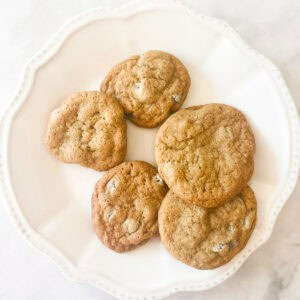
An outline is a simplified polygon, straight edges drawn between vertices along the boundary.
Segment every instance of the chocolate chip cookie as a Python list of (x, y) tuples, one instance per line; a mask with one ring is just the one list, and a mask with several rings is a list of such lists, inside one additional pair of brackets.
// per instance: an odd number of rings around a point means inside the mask
[(152, 128), (157, 126), (163, 122), (171, 113), (178, 110), (183, 103), (187, 95), (190, 85), (190, 77), (185, 67), (177, 58), (170, 54), (160, 51), (148, 51), (141, 55), (133, 56), (113, 67), (101, 84), (101, 91), (117, 99), (123, 107), (126, 115), (132, 122), (139, 126), (147, 128)]
[(212, 269), (220, 266), (228, 262), (239, 252), (244, 248), (255, 226), (256, 220), (256, 201), (254, 193), (248, 185), (239, 195), (233, 198), (223, 205), (217, 208), (205, 208), (192, 204), (188, 204), (179, 198), (171, 191), (167, 194), (162, 203), (159, 213), (159, 230), (163, 244), (169, 252), (179, 260), (192, 267), (199, 269)]
[(51, 114), (47, 130), (45, 143), (50, 152), (63, 162), (70, 163), (76, 163), (99, 171), (106, 170), (117, 165), (123, 161), (126, 153), (126, 146), (127, 142), (126, 131), (126, 123), (124, 119), (124, 113), (120, 104), (114, 99), (105, 94), (95, 91), (75, 93)]
[(236, 195), (244, 188), (252, 175), (254, 167), (255, 140), (251, 129), (244, 115), (238, 110), (230, 106), (222, 104), (209, 104), (180, 110), (169, 118), (160, 128), (157, 135), (155, 145), (155, 154), (159, 172), (169, 187), (176, 195), (188, 203), (199, 205), (203, 207), (217, 207)]
[(158, 210), (164, 197), (168, 190), (167, 186), (159, 175), (157, 169), (148, 163), (140, 161), (133, 161), (131, 162), (125, 162), (110, 170), (97, 182), (92, 199), (92, 221), (95, 232), (101, 241), (109, 248), (117, 252), (123, 252), (128, 251), (137, 247), (153, 236), (158, 234), (158, 227), (157, 218)]

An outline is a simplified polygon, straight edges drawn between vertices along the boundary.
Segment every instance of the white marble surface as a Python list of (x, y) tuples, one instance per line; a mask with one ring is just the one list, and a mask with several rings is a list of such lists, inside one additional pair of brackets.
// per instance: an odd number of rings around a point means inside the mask
[[(255, 252), (233, 277), (221, 285), (211, 290), (195, 293), (182, 293), (173, 296), (169, 299), (203, 299), (207, 300), (224, 299), (240, 299), (289, 300), (300, 299), (300, 195), (300, 180), (296, 189), (280, 215), (271, 238), (265, 245)], [(204, 13), (223, 19), (233, 26), (250, 45), (271, 59), (279, 68), (283, 74), (299, 109), (300, 109), (300, 0), (209, 0), (193, 1), (184, 0), (191, 6), (199, 9)], [(0, 75), (1, 81), (0, 114), (6, 104), (12, 97), (24, 63), (41, 47), (42, 47), (67, 18), (83, 10), (101, 5), (117, 5), (127, 1), (73, 0), (53, 0), (49, 1), (31, 0), (0, 0)], [(0, 300), (21, 299), (73, 299), (112, 299), (114, 298), (92, 287), (71, 282), (65, 278), (51, 260), (27, 244), (16, 231), (2, 204), (0, 204)]]

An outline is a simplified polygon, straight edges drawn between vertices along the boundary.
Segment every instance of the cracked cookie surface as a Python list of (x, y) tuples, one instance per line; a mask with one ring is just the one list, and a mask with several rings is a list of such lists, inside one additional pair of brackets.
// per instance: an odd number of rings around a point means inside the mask
[(157, 169), (148, 163), (140, 161), (133, 161), (131, 162), (125, 162), (110, 170), (97, 182), (92, 198), (92, 221), (95, 232), (101, 241), (109, 248), (117, 252), (123, 252), (128, 251), (137, 247), (153, 236), (158, 234), (157, 214), (162, 201), (168, 189), (164, 182), (158, 174)]
[(159, 172), (169, 187), (178, 196), (187, 202), (205, 207), (217, 207), (239, 193), (246, 185), (252, 175), (254, 167), (255, 140), (251, 129), (243, 114), (238, 110), (230, 106), (222, 104), (209, 104), (180, 110), (173, 115), (162, 125), (157, 134), (155, 144), (155, 155)]
[(101, 91), (116, 98), (120, 103), (124, 109), (125, 113), (130, 120), (137, 125), (142, 127), (151, 128), (155, 127), (162, 123), (171, 113), (178, 110), (183, 103), (187, 95), (190, 85), (190, 77), (184, 65), (174, 56), (161, 51), (149, 51), (139, 55), (133, 56), (113, 67), (101, 84)]
[(256, 220), (256, 201), (254, 193), (251, 188), (248, 186), (242, 190), (240, 194), (219, 207), (215, 208), (203, 208), (193, 204), (188, 204), (179, 198), (170, 190), (162, 203), (159, 213), (159, 230), (162, 242), (168, 251), (179, 260), (192, 267), (199, 269), (212, 269), (220, 266), (228, 262), (239, 252), (244, 248), (255, 226)]
[(64, 102), (60, 107), (53, 111), (50, 117), (47, 130), (45, 143), (47, 148), (60, 160), (67, 163), (77, 163), (83, 166), (95, 169), (101, 171), (114, 167), (123, 161), (126, 153), (127, 140), (126, 133), (126, 123), (123, 110), (119, 103), (114, 99), (98, 91), (76, 92)]

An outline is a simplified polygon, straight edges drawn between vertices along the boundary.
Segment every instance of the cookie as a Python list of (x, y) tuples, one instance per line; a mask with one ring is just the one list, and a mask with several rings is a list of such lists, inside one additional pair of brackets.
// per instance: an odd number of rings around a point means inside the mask
[(123, 110), (119, 103), (114, 99), (98, 91), (76, 92), (51, 114), (47, 130), (45, 143), (50, 152), (60, 160), (67, 163), (77, 163), (86, 167), (101, 171), (114, 167), (123, 161), (126, 153), (126, 146), (127, 142), (126, 131), (126, 123)]
[(162, 201), (168, 189), (164, 182), (158, 174), (157, 169), (148, 163), (140, 161), (133, 161), (131, 162), (125, 162), (110, 170), (97, 182), (92, 198), (92, 221), (95, 232), (101, 241), (109, 248), (117, 252), (123, 252), (128, 251), (137, 247), (145, 242), (150, 238), (158, 234), (158, 229), (157, 214)]
[(239, 252), (244, 248), (255, 226), (256, 220), (256, 201), (254, 193), (248, 185), (239, 195), (233, 198), (220, 207), (214, 208), (205, 208), (192, 204), (188, 204), (179, 198), (171, 191), (167, 194), (162, 203), (159, 213), (159, 230), (162, 241), (167, 250), (176, 258), (189, 266), (199, 269), (212, 269), (220, 266), (228, 262)]
[(190, 77), (185, 67), (177, 58), (170, 54), (160, 51), (148, 51), (141, 55), (134, 56), (114, 66), (103, 81), (100, 88), (102, 92), (114, 97), (118, 100), (123, 107), (126, 115), (132, 122), (141, 127), (152, 128), (159, 125), (173, 112), (178, 110), (183, 103), (187, 95), (190, 85)]
[(178, 196), (187, 202), (209, 208), (218, 206), (239, 193), (246, 185), (252, 175), (254, 167), (255, 140), (251, 129), (244, 115), (238, 110), (230, 106), (222, 104), (208, 104), (178, 111), (173, 115), (161, 126), (156, 137), (155, 146), (155, 155), (159, 172), (169, 187)]

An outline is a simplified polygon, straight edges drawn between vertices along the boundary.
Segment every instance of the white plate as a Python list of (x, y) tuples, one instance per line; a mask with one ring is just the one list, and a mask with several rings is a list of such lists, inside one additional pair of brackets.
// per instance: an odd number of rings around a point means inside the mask
[[(32, 244), (51, 257), (71, 279), (92, 284), (120, 298), (158, 299), (178, 291), (202, 290), (210, 288), (222, 282), (234, 273), (254, 250), (269, 238), (277, 216), (294, 187), (299, 167), (299, 124), (295, 107), (287, 88), (278, 70), (267, 60), (249, 48), (227, 24), (192, 11), (180, 4), (168, 1), (152, 3), (148, 1), (139, 1), (114, 10), (93, 9), (77, 16), (65, 24), (45, 48), (32, 58), (27, 65), (15, 98), (9, 106), (1, 122), (1, 180), (8, 210), (23, 236)], [(47, 152), (43, 144), (46, 123), (50, 112), (73, 92), (86, 89), (97, 89), (102, 78), (112, 65), (129, 56), (150, 49), (161, 49), (172, 53), (181, 59), (189, 71), (192, 81), (190, 92), (184, 106), (213, 102), (221, 102), (234, 105), (245, 113), (254, 130), (257, 146), (255, 161), (255, 172), (250, 184), (256, 192), (258, 203), (258, 221), (252, 236), (245, 249), (226, 265), (212, 271), (201, 271), (193, 269), (177, 261), (167, 253), (157, 237), (135, 251), (120, 255), (107, 249), (97, 239), (92, 229), (90, 219), (90, 199), (94, 184), (102, 174), (76, 165), (67, 165), (58, 161)], [(139, 159), (154, 163), (153, 144), (156, 130), (139, 129), (128, 122), (128, 149), (127, 160)]]

